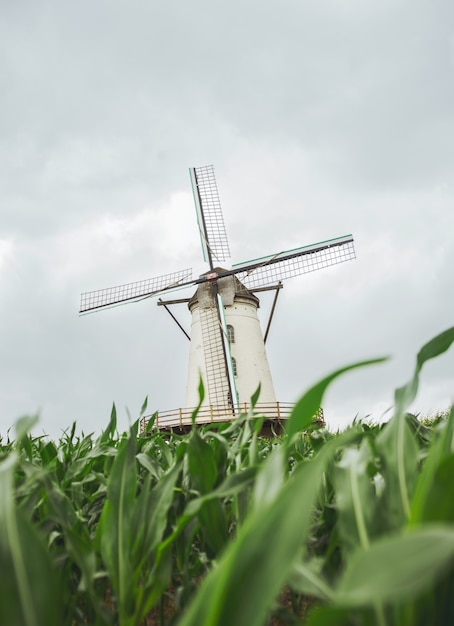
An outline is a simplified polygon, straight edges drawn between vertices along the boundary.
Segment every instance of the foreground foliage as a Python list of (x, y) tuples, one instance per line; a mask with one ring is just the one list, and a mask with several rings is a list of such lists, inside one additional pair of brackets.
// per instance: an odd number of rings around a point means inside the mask
[(256, 626), (271, 624), (415, 626), (454, 624), (454, 500), (450, 492), (454, 479), (454, 408), (427, 425), (406, 412), (417, 393), (420, 372), (425, 362), (445, 352), (454, 341), (453, 327), (426, 344), (417, 355), (415, 373), (408, 384), (396, 390), (394, 416), (384, 427), (357, 423), (337, 436), (315, 426), (312, 420), (331, 381), (349, 370), (380, 362), (372, 361), (341, 369), (311, 388), (297, 403), (282, 438), (259, 438), (261, 420), (246, 414), (232, 424), (195, 429), (188, 435), (154, 432), (151, 419), (148, 433), (138, 434), (138, 420), (127, 433), (117, 434), (115, 408), (106, 430), (97, 438), (76, 434), (76, 425), (57, 442), (29, 435), (35, 419), (23, 417), (16, 425), (15, 440), (0, 443), (0, 624), (11, 626), (177, 624), (181, 626)]

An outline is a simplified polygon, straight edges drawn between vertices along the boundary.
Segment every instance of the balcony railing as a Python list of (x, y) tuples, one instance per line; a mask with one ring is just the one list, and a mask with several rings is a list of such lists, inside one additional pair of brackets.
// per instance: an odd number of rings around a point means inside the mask
[[(192, 426), (192, 417), (195, 407), (193, 408), (182, 408), (165, 411), (159, 411), (152, 415), (145, 416), (141, 419), (140, 426), (140, 432), (144, 432), (150, 419), (154, 417), (153, 429), (162, 430), (173, 428), (186, 428)], [(231, 406), (219, 407), (221, 406), (204, 406), (199, 409), (195, 421), (196, 424), (206, 424), (218, 422), (227, 422), (236, 419), (240, 413), (249, 413), (252, 406), (248, 403), (241, 403), (239, 412), (233, 413)], [(294, 406), (292, 403), (275, 402), (277, 403), (256, 403), (252, 416), (259, 417), (263, 417), (267, 420), (284, 420), (289, 417)], [(314, 419), (323, 421), (323, 409), (320, 409)]]

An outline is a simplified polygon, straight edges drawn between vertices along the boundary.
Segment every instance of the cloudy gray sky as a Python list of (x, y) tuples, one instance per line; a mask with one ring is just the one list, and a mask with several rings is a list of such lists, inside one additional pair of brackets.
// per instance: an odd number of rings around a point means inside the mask
[[(267, 346), (278, 399), (293, 402), (311, 384), (338, 367), (367, 358), (390, 355), (390, 362), (348, 375), (334, 384), (325, 400), (325, 413), (334, 429), (357, 415), (380, 417), (392, 403), (393, 389), (411, 377), (416, 351), (433, 336), (454, 324), (454, 4), (449, 0), (260, 0), (228, 1), (84, 0), (74, 3), (51, 0), (0, 1), (0, 429), (2, 433), (21, 415), (40, 412), (39, 430), (56, 437), (76, 419), (81, 430), (98, 432), (108, 421), (112, 401), (116, 403), (122, 427), (128, 423), (127, 409), (134, 419), (147, 394), (150, 410), (176, 408), (184, 404), (188, 343), (169, 316), (151, 300), (78, 318), (79, 293), (192, 267), (195, 275), (204, 271), (187, 168), (214, 163), (233, 263), (350, 233), (355, 236), (357, 261), (286, 281)], [(453, 399), (454, 357), (451, 352), (426, 366), (415, 411), (446, 409)], [(265, 322), (271, 300), (263, 297), (261, 311)], [(189, 315), (183, 306), (176, 312), (189, 328)]]

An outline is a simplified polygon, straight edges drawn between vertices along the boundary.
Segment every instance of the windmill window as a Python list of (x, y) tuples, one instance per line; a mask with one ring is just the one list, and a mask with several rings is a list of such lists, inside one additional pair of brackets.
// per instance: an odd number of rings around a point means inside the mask
[(232, 364), (232, 368), (234, 376), (237, 376), (237, 367), (236, 360), (233, 356), (231, 359)]
[(227, 325), (227, 334), (229, 343), (234, 343), (235, 341), (235, 337), (234, 328), (231, 324)]

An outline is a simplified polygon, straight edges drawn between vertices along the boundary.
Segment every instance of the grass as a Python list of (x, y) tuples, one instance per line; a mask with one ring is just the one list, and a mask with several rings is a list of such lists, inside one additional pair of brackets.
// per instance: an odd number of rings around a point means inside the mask
[(415, 370), (408, 384), (396, 390), (394, 415), (386, 425), (359, 423), (336, 435), (312, 422), (330, 382), (350, 370), (377, 362), (360, 363), (335, 372), (310, 389), (296, 405), (282, 437), (270, 440), (259, 437), (261, 421), (246, 415), (229, 424), (202, 427), (184, 436), (151, 431), (140, 436), (137, 426), (147, 406), (127, 433), (117, 433), (115, 407), (101, 436), (78, 434), (75, 423), (57, 442), (29, 435), (35, 419), (27, 417), (17, 421), (14, 440), (0, 441), (0, 623), (10, 626), (97, 625), (259, 626), (268, 624), (416, 626), (454, 624), (454, 604), (451, 591), (454, 583), (454, 409), (426, 420), (407, 413), (416, 395), (424, 363), (449, 349), (454, 340), (454, 327), (427, 343), (417, 354)]

